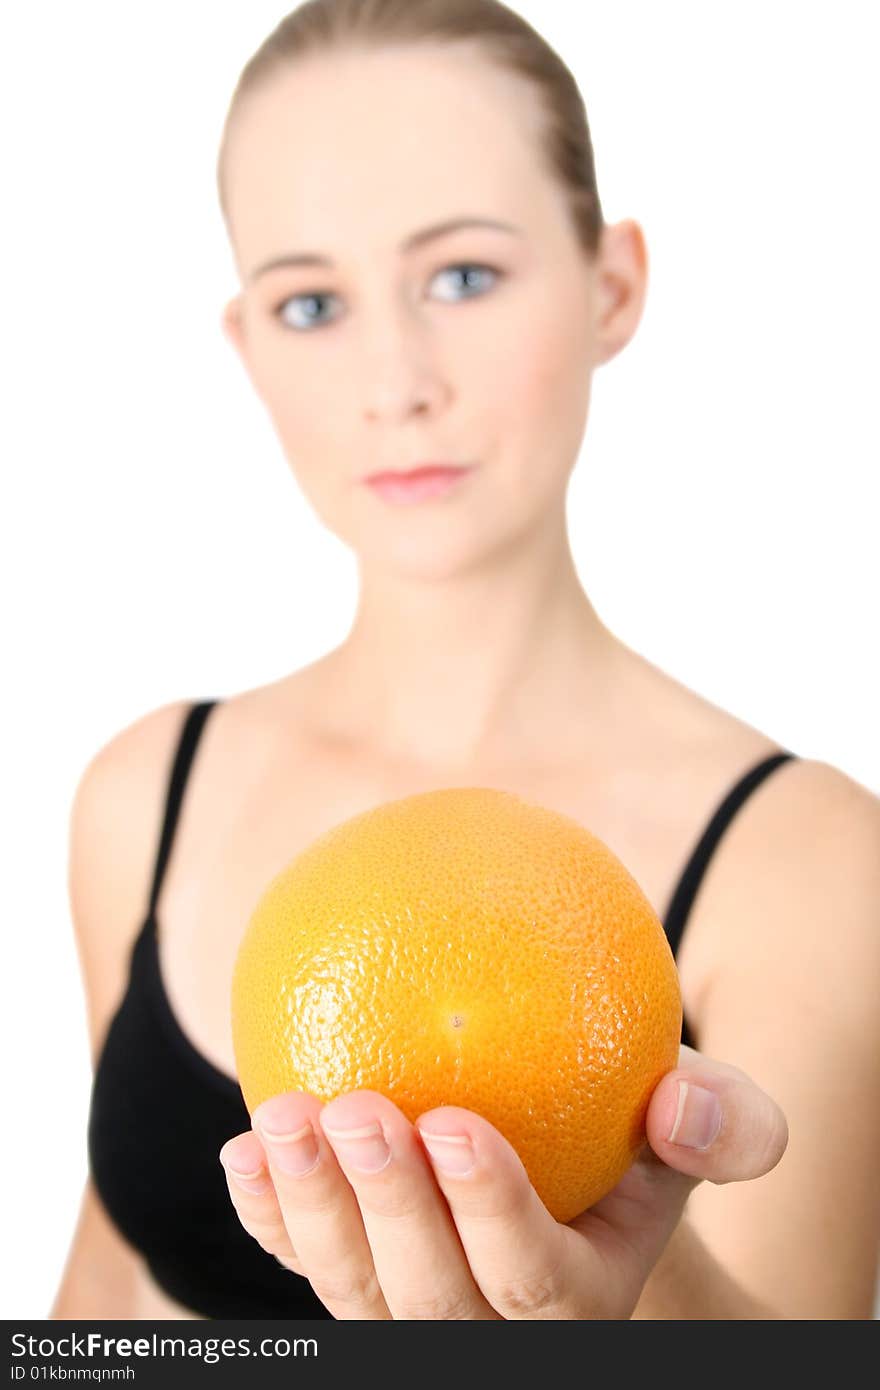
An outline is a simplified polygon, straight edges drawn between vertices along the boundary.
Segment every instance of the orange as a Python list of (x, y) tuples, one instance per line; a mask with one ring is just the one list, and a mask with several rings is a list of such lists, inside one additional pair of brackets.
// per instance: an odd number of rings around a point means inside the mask
[(611, 1189), (630, 1166), (645, 1139), (645, 1113), (654, 1086), (678, 1062), (682, 1012), (676, 966), (660, 921), (635, 879), (604, 843), (573, 819), (504, 791), (480, 787), (434, 790), (381, 804), (324, 832), (271, 881), (253, 911), (236, 958), (232, 987), (232, 1034), (239, 1081), (250, 1114), (267, 1097), (302, 1089), (325, 1101), (360, 1087), (382, 1092), (412, 1121), (434, 1106), (449, 1104), (472, 1109), (493, 1124), (514, 1147), (540, 1197), (557, 1220), (568, 1221)]

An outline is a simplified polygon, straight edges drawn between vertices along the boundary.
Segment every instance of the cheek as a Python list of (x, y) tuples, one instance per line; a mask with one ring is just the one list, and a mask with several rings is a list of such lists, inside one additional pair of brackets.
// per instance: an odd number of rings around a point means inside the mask
[(284, 344), (267, 337), (253, 353), (252, 359), (255, 385), (283, 444), (306, 459), (316, 454), (326, 457), (334, 436), (334, 422), (340, 420), (338, 374), (332, 371), (303, 367), (303, 362), (292, 352), (284, 350)]
[(504, 411), (504, 433), (510, 449), (528, 471), (533, 472), (536, 458), (543, 460), (542, 475), (548, 479), (569, 471), (573, 465), (584, 433), (589, 402), (591, 380), (587, 347), (581, 325), (561, 316), (535, 324), (523, 341), (507, 343), (493, 364), (498, 374), (499, 395)]

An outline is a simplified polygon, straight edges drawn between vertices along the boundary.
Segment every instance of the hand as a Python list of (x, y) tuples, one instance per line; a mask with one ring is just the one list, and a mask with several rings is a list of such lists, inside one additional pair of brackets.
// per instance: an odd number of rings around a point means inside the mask
[[(787, 1145), (787, 1124), (779, 1106), (741, 1071), (681, 1046), (678, 1068), (666, 1074), (653, 1092), (647, 1114), (647, 1142), (633, 1165), (610, 1193), (566, 1225), (555, 1221), (536, 1194), (514, 1149), (493, 1126), (472, 1111), (447, 1105), (424, 1113), (413, 1126), (390, 1100), (368, 1089), (347, 1093), (324, 1105), (308, 1093), (291, 1091), (267, 1100), (253, 1111), (252, 1130), (227, 1141), (220, 1153), (233, 1203), (244, 1228), (283, 1265), (306, 1278), (336, 1319), (625, 1319), (631, 1316), (648, 1277), (678, 1223), (690, 1191), (702, 1180), (719, 1183), (757, 1178), (776, 1166)], [(707, 1112), (706, 1090), (720, 1102), (720, 1129)], [(261, 1173), (257, 1181), (240, 1181), (230, 1172)], [(272, 1142), (268, 1128), (292, 1137)]]

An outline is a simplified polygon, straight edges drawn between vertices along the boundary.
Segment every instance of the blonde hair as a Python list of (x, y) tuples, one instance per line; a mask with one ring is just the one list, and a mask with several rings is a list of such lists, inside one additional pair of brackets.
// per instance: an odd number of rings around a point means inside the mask
[(529, 82), (539, 98), (542, 121), (541, 155), (550, 173), (565, 189), (577, 239), (590, 259), (596, 255), (604, 223), (596, 182), (592, 144), (584, 102), (576, 80), (560, 57), (526, 20), (498, 0), (306, 0), (280, 21), (244, 66), (232, 96), (224, 124), (217, 164), (217, 184), (222, 214), (228, 230), (230, 223), (224, 176), (229, 133), (242, 100), (275, 72), (314, 54), (377, 50), (391, 45), (467, 43), (477, 48), (489, 61)]

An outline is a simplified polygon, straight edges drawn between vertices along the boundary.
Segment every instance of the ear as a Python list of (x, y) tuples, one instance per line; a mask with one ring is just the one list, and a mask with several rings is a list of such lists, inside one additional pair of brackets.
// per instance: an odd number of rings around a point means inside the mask
[(221, 317), (221, 325), (223, 333), (235, 349), (247, 368), (246, 350), (242, 311), (241, 295), (237, 293), (224, 307)]
[(633, 336), (641, 318), (646, 297), (648, 266), (647, 250), (643, 231), (636, 221), (628, 219), (604, 228), (597, 267), (596, 288), (597, 299), (596, 320), (596, 364), (600, 364), (617, 355)]
[(253, 388), (262, 400), (262, 395), (252, 372), (248, 341), (245, 327), (242, 296), (240, 291), (224, 306), (221, 317), (222, 331), (237, 353)]

